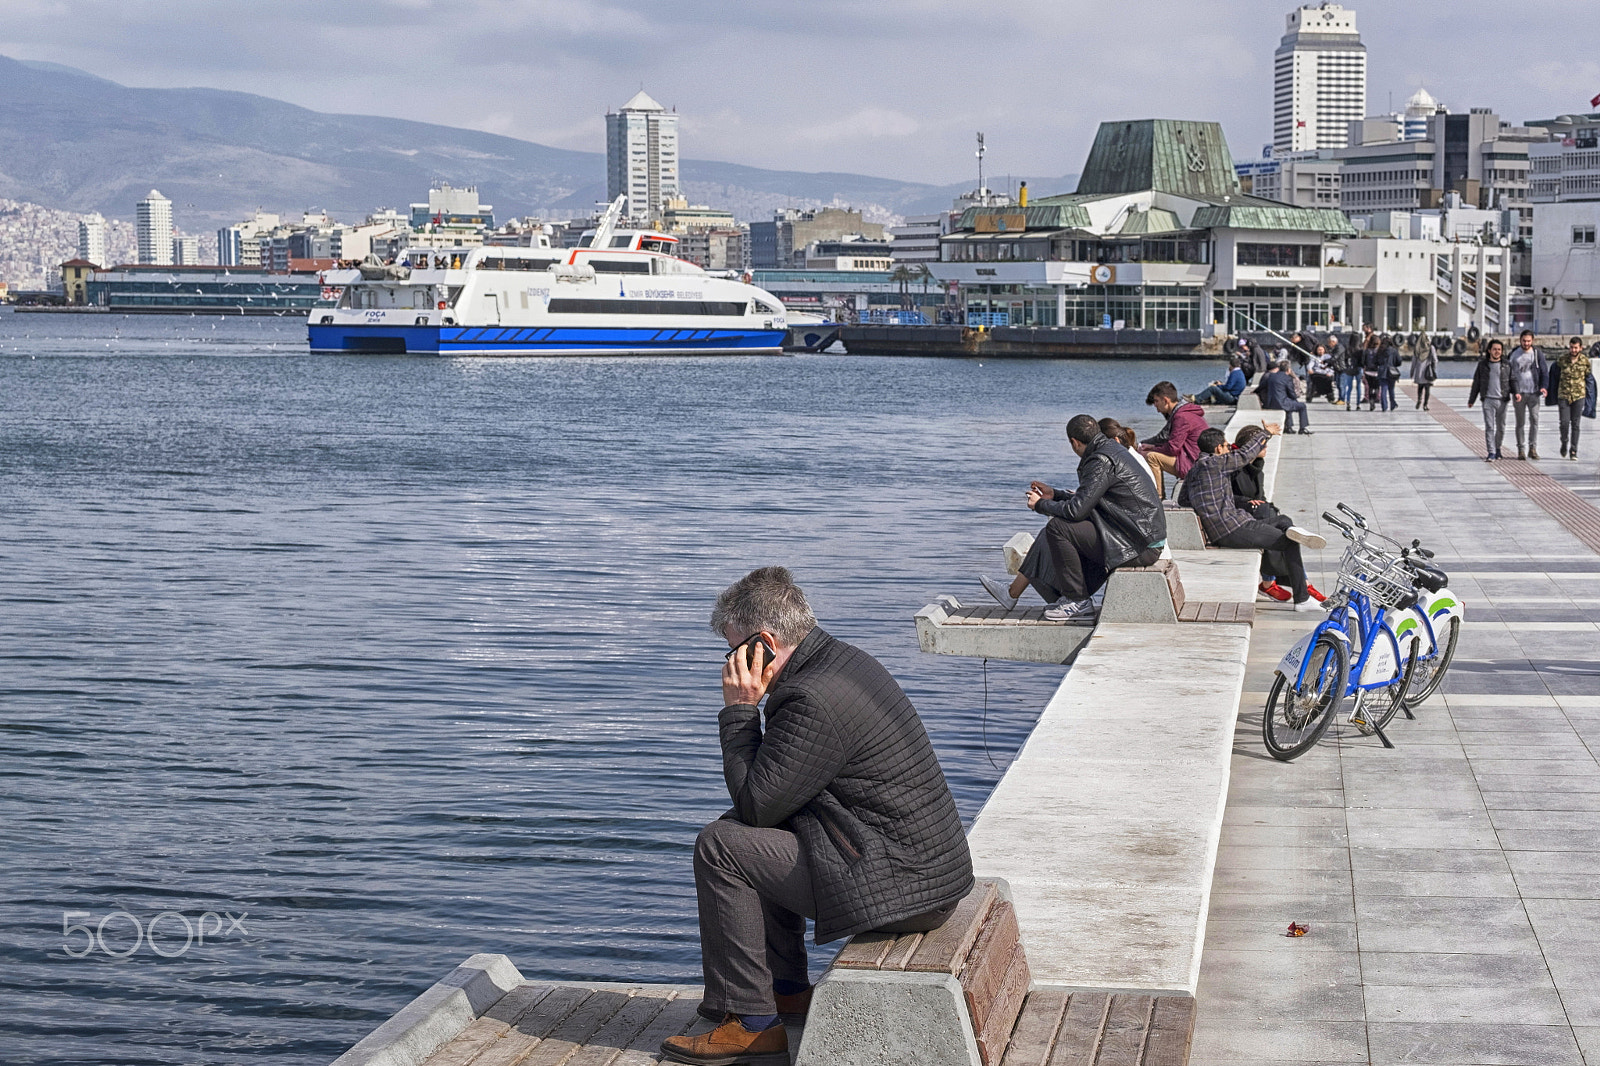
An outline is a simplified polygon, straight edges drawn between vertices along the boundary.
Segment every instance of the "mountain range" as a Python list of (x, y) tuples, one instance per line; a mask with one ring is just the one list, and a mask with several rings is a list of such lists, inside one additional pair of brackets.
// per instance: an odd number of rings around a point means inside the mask
[[(0, 57), (0, 196), (75, 211), (130, 217), (135, 203), (154, 187), (172, 200), (178, 228), (191, 232), (238, 220), (259, 207), (288, 214), (317, 206), (344, 220), (358, 219), (380, 206), (400, 207), (423, 198), (432, 180), (475, 185), (500, 219), (531, 213), (560, 218), (587, 214), (605, 195), (605, 155), (568, 150), (478, 131), (384, 117), (323, 113), (249, 93), (203, 88), (156, 89), (127, 87), (68, 66)], [(733, 209), (744, 221), (767, 217), (775, 207), (842, 203), (862, 209), (870, 220), (942, 210), (972, 183), (938, 185), (846, 173), (775, 171), (726, 162), (686, 159), (680, 164), (684, 193), (690, 200)], [(1036, 194), (1071, 190), (1077, 182), (1075, 176), (1033, 182)]]

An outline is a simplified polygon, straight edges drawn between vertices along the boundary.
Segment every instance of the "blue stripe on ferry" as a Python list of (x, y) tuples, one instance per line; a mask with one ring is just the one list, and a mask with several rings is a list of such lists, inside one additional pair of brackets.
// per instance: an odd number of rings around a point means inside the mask
[(655, 349), (730, 349), (780, 348), (786, 335), (781, 330), (667, 330), (645, 329), (442, 327), (309, 325), (308, 336), (311, 350), (340, 352), (381, 351), (380, 342), (402, 340), (407, 353), (536, 353), (546, 350), (584, 350), (602, 353), (610, 348), (645, 352)]

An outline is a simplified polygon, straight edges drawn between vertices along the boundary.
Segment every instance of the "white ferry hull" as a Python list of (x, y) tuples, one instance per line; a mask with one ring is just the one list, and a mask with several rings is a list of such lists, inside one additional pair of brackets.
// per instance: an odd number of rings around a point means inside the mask
[(780, 353), (787, 331), (750, 328), (531, 326), (459, 326), (370, 323), (318, 324), (314, 313), (309, 328), (310, 350), (329, 353), (420, 354), (455, 356), (516, 355), (739, 355)]

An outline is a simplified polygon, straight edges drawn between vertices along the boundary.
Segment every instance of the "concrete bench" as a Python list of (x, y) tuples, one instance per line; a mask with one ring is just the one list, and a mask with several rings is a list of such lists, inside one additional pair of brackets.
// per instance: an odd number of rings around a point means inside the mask
[(1083, 992), (1031, 991), (1031, 977), (1014, 910), (1003, 882), (982, 878), (942, 927), (924, 934), (863, 934), (850, 940), (816, 988), (795, 1066), (1042, 1066), (1054, 1062), (1182, 1066), (1187, 1060), (1194, 1015), (1192, 998)]
[(1139, 623), (1218, 622), (1253, 624), (1255, 616), (1253, 581), (1244, 599), (1232, 595), (1216, 600), (1202, 600), (1191, 598), (1186, 594), (1178, 563), (1175, 559), (1159, 559), (1152, 566), (1121, 568), (1110, 575), (1099, 621), (1108, 623), (1129, 622)]

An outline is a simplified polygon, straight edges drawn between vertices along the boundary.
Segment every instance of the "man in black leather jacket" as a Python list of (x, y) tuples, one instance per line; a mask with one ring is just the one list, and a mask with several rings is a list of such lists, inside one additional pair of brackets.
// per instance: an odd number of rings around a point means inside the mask
[(1094, 614), (1091, 595), (1103, 585), (1112, 570), (1129, 565), (1149, 566), (1158, 558), (1168, 536), (1163, 506), (1150, 476), (1139, 468), (1139, 461), (1123, 446), (1102, 434), (1094, 417), (1080, 413), (1067, 422), (1067, 436), (1079, 459), (1077, 491), (1065, 492), (1038, 481), (1032, 481), (1025, 498), (1030, 509), (1052, 518), (1031, 548), (1009, 588), (987, 577), (980, 579), (988, 591), (1009, 610), (1027, 587), (1033, 587), (1050, 605), (1045, 617), (1058, 621), (1090, 621)]

